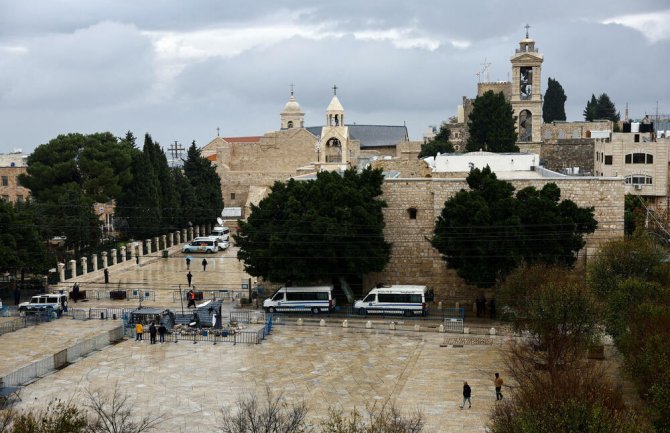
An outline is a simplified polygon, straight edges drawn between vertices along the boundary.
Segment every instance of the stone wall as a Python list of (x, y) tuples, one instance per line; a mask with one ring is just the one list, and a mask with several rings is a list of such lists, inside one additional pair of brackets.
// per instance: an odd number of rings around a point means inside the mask
[(432, 170), (424, 160), (416, 158), (414, 159), (399, 159), (386, 160), (381, 160), (373, 161), (371, 165), (375, 169), (379, 168), (383, 171), (395, 171), (399, 172), (401, 178), (424, 178), (432, 176)]
[(566, 122), (555, 121), (549, 124), (545, 123), (542, 124), (542, 137), (544, 141), (550, 140), (573, 139), (590, 138), (590, 131), (612, 131), (612, 122), (607, 120), (598, 120), (600, 121), (588, 122), (584, 121)]
[(507, 102), (511, 100), (512, 88), (512, 82), (486, 82), (484, 83), (480, 82), (477, 86), (477, 96), (483, 96), (484, 93), (488, 91), (492, 91), (495, 93), (500, 93), (502, 92)]
[(545, 140), (541, 148), (541, 159), (544, 163), (545, 167), (551, 170), (559, 172), (564, 168), (573, 167), (579, 167), (581, 173), (590, 174), (594, 174), (594, 139), (585, 139), (557, 140)]
[[(387, 240), (392, 243), (391, 260), (383, 272), (367, 274), (364, 279), (364, 288), (369, 288), (380, 282), (388, 284), (425, 284), (436, 290), (436, 301), (443, 300), (450, 306), (455, 302), (471, 302), (479, 291), (463, 282), (453, 270), (448, 269), (437, 251), (430, 244), (435, 221), (441, 212), (446, 200), (462, 189), (468, 189), (465, 179), (387, 179), (383, 184), (384, 198), (388, 205), (384, 212), (386, 225), (384, 233)], [(599, 224), (595, 233), (586, 237), (587, 244), (580, 254), (580, 261), (584, 261), (605, 241), (623, 236), (624, 186), (620, 179), (608, 179), (568, 177), (549, 179), (521, 179), (510, 181), (517, 190), (529, 186), (540, 188), (549, 181), (556, 182), (561, 189), (563, 199), (570, 199), (580, 206), (594, 206), (594, 214)], [(410, 219), (409, 208), (417, 209), (416, 219)]]

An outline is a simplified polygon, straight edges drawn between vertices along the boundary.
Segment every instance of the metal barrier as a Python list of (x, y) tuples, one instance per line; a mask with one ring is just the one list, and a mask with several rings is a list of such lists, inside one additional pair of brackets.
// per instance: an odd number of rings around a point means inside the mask
[(16, 330), (25, 328), (25, 327), (29, 326), (27, 321), (25, 317), (17, 318), (0, 324), (0, 335), (16, 331)]
[(193, 287), (195, 286), (189, 287), (187, 286), (181, 289), (181, 297), (179, 290), (172, 290), (172, 301), (177, 302), (181, 300), (187, 301), (187, 294), (190, 289), (193, 289), (199, 292), (203, 292), (203, 299), (221, 299), (225, 301), (229, 301), (233, 300), (235, 295), (236, 295), (235, 291), (226, 289), (216, 290), (203, 290)]
[(444, 326), (445, 332), (462, 333), (464, 333), (464, 330), (463, 319), (453, 318), (449, 319), (445, 319), (444, 322)]
[[(239, 343), (248, 344), (260, 344), (265, 338), (265, 325), (256, 330), (242, 330), (219, 335), (214, 334), (208, 329), (201, 330), (200, 332), (188, 333), (181, 333), (173, 332), (170, 334), (166, 335), (166, 343), (175, 343), (180, 341), (185, 342), (193, 342), (194, 344), (200, 342), (207, 342), (215, 344), (220, 343), (233, 343), (234, 345)], [(124, 335), (128, 338), (133, 340), (137, 337), (133, 328), (124, 328)], [(150, 340), (148, 332), (144, 332), (142, 342), (149, 342)]]
[(75, 345), (67, 349), (67, 362), (71, 363), (84, 356), (92, 352), (107, 346), (110, 345), (109, 334), (104, 334), (76, 343)]
[(68, 316), (72, 317), (72, 319), (79, 320), (88, 320), (89, 318), (89, 311), (85, 309), (76, 309), (70, 308), (67, 313)]
[(119, 308), (91, 308), (89, 311), (89, 319), (114, 320), (119, 320), (123, 319), (123, 315), (133, 310), (129, 309)]
[(18, 386), (23, 385), (37, 378), (41, 377), (54, 370), (54, 355), (49, 356), (25, 366), (1, 378), (0, 379), (4, 386)]
[(156, 295), (156, 291), (154, 290), (137, 289), (127, 290), (127, 299), (141, 299), (145, 301), (155, 301)]
[(231, 311), (229, 316), (230, 321), (236, 321), (239, 323), (264, 323), (266, 320), (266, 316), (264, 311), (255, 311)]

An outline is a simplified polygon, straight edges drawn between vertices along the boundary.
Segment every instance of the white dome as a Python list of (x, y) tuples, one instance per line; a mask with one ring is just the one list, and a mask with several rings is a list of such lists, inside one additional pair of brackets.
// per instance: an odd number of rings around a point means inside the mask
[(301, 109), (300, 106), (293, 95), (291, 95), (288, 102), (286, 104), (284, 108), (284, 112), (300, 112)]

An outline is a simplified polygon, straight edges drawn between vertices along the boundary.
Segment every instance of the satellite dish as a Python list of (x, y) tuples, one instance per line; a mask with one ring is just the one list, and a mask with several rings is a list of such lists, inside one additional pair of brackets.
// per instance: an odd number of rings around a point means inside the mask
[(223, 223), (223, 219), (219, 217), (217, 217), (217, 223), (220, 225), (224, 224)]

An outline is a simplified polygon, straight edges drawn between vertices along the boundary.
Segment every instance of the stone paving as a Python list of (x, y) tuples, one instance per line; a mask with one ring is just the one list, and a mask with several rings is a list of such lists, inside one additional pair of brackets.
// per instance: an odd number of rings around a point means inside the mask
[[(328, 407), (340, 407), (347, 411), (355, 408), (364, 409), (367, 404), (393, 402), (404, 411), (420, 409), (426, 417), (428, 432), (482, 432), (495, 400), (491, 377), (501, 367), (497, 345), (470, 345), (459, 348), (439, 347), (444, 337), (437, 334), (396, 335), (368, 330), (356, 330), (337, 328), (302, 328), (287, 326), (275, 328), (273, 335), (259, 345), (169, 343), (156, 345), (127, 341), (95, 353), (64, 369), (27, 386), (22, 392), (19, 407), (26, 408), (43, 405), (54, 398), (84, 399), (85, 391), (110, 390), (117, 384), (126, 392), (138, 399), (139, 410), (165, 414), (160, 430), (168, 432), (215, 432), (221, 407), (234, 405), (238, 397), (255, 393), (262, 396), (266, 386), (276, 393), (281, 392), (290, 401), (307, 403), (314, 418), (325, 415)], [(462, 380), (468, 380), (473, 389), (473, 409), (460, 410)]]
[(8, 374), (28, 364), (33, 361), (38, 360), (70, 347), (76, 343), (121, 326), (121, 321), (81, 321), (68, 318), (62, 318), (57, 320), (23, 328), (16, 331), (0, 335), (0, 377)]

